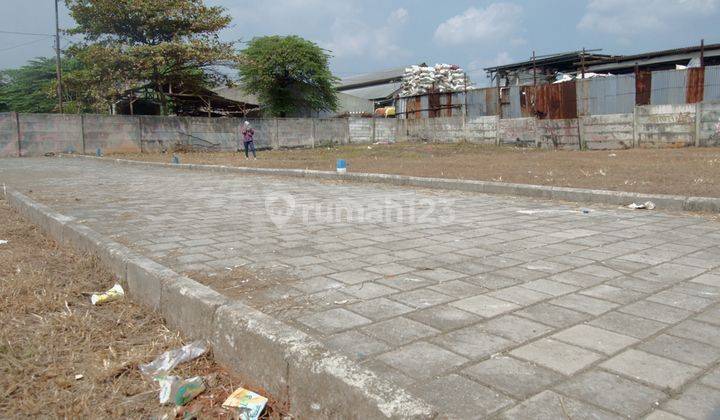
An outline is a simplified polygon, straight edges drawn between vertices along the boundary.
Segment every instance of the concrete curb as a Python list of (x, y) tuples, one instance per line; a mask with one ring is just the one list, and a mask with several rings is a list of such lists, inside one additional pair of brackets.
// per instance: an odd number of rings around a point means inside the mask
[(116, 159), (82, 155), (59, 155), (63, 157), (72, 157), (98, 160), (120, 164), (147, 167), (162, 167), (189, 170), (197, 170), (220, 173), (233, 173), (295, 177), (377, 183), (399, 186), (408, 186), (437, 189), (452, 190), (499, 195), (509, 195), (561, 201), (594, 204), (604, 204), (624, 206), (634, 203), (654, 202), (657, 210), (705, 212), (712, 213), (720, 212), (720, 198), (637, 193), (547, 186), (470, 180), (460, 180), (440, 178), (429, 178), (386, 174), (354, 173), (339, 174), (331, 171), (238, 167), (215, 165), (189, 164), (177, 164)]
[(330, 351), (308, 335), (242, 303), (232, 302), (217, 292), (104, 237), (93, 230), (76, 222), (74, 218), (62, 215), (18, 192), (8, 189), (6, 197), (12, 207), (59, 242), (96, 255), (127, 288), (128, 293), (134, 300), (161, 313), (169, 325), (179, 329), (189, 337), (208, 339), (212, 346), (215, 358), (237, 373), (263, 387), (280, 400), (289, 402), (291, 414), (303, 418), (401, 418), (426, 419), (438, 417), (436, 409), (346, 358)]

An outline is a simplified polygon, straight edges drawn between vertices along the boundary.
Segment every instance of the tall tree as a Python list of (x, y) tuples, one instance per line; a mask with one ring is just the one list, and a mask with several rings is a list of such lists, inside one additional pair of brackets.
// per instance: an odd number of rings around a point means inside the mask
[(95, 97), (111, 104), (129, 89), (144, 87), (151, 90), (161, 104), (164, 115), (168, 112), (167, 94), (182, 85), (199, 86), (226, 81), (227, 77), (215, 69), (217, 65), (236, 64), (235, 43), (219, 41), (218, 32), (229, 24), (231, 20), (222, 7), (207, 7), (202, 0), (65, 0), (70, 12), (77, 25), (69, 33), (83, 35), (84, 41), (71, 49), (74, 55), (86, 64), (87, 70), (82, 74)]
[[(0, 110), (30, 113), (49, 113), (57, 111), (57, 103), (55, 58), (40, 58), (32, 59), (25, 65), (19, 68), (0, 71)], [(83, 94), (84, 87), (76, 85), (71, 81), (64, 89), (63, 94), (67, 112), (78, 112), (82, 110), (87, 110), (87, 103), (84, 99)], [(63, 66), (63, 72), (79, 72), (82, 67), (81, 62), (66, 57), (62, 62)]]
[(314, 43), (297, 36), (268, 36), (253, 38), (242, 52), (239, 68), (239, 73), (245, 90), (249, 93), (257, 95), (261, 103), (265, 105), (270, 114), (277, 116), (293, 115), (304, 109), (308, 109), (316, 111), (337, 109), (337, 100), (334, 85), (338, 79), (334, 77), (329, 69), (329, 54)]

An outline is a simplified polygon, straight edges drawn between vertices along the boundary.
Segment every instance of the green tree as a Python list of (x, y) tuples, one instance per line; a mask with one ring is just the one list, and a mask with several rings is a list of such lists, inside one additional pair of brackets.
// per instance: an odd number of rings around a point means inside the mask
[(85, 41), (71, 48), (72, 53), (86, 65), (85, 71), (77, 74), (78, 79), (84, 80), (92, 96), (106, 105), (110, 105), (128, 90), (142, 87), (154, 92), (155, 98), (160, 102), (164, 115), (169, 111), (167, 94), (176, 90), (181, 86), (202, 86), (224, 82), (228, 78), (216, 69), (216, 65), (235, 65), (237, 58), (234, 42), (220, 42), (218, 32), (229, 24), (231, 20), (222, 7), (205, 7), (203, 0), (65, 0), (71, 15), (78, 25), (68, 33), (82, 35)]
[(328, 65), (330, 56), (316, 44), (297, 36), (268, 36), (253, 38), (242, 52), (239, 68), (239, 72), (244, 89), (249, 93), (257, 95), (261, 103), (265, 105), (270, 114), (277, 116), (292, 115), (303, 109), (310, 109), (316, 111), (337, 109), (336, 91), (334, 85), (338, 79), (333, 76)]
[[(0, 71), (0, 110), (12, 111), (28, 113), (49, 113), (57, 111), (56, 76), (55, 58), (40, 58), (32, 59), (25, 65), (19, 68)], [(78, 90), (78, 86), (71, 83), (63, 91), (63, 100), (67, 108), (67, 112), (75, 112), (86, 109), (86, 103), (81, 99), (83, 90)], [(62, 62), (63, 71), (69, 73), (79, 71), (83, 65), (77, 60), (65, 58)]]

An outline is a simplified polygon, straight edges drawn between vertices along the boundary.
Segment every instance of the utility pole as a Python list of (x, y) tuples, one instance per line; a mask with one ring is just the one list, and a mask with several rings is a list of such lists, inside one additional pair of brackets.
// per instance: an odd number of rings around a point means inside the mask
[(59, 25), (59, 21), (58, 4), (59, 0), (55, 0), (55, 21), (56, 25), (55, 32), (55, 41), (56, 63), (57, 91), (59, 111), (62, 115), (63, 111), (63, 102), (62, 95), (63, 91), (62, 84), (62, 74), (61, 65), (60, 46)]
[(537, 84), (536, 64), (536, 53), (534, 49), (533, 52), (532, 58), (533, 72), (533, 86), (536, 86)]

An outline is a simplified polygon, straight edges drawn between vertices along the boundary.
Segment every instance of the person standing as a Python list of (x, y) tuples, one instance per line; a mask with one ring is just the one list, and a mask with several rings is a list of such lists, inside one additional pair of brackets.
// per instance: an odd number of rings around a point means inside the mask
[(248, 121), (244, 121), (244, 126), (242, 130), (243, 139), (244, 143), (244, 151), (246, 159), (249, 159), (249, 151), (251, 151), (254, 159), (257, 159), (255, 146), (254, 145), (254, 130)]

